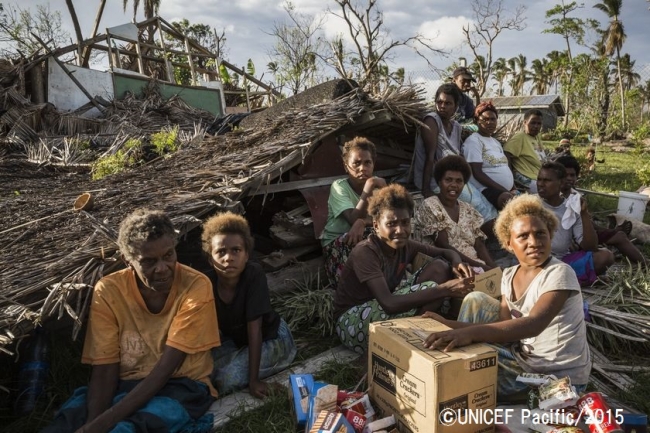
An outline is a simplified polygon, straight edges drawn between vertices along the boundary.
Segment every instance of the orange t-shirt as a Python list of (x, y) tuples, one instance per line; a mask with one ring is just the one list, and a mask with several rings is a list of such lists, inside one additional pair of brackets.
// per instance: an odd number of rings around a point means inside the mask
[(184, 377), (207, 384), (213, 396), (217, 395), (209, 380), (213, 365), (210, 349), (220, 345), (217, 316), (211, 282), (204, 274), (177, 262), (172, 288), (161, 313), (154, 314), (149, 311), (137, 287), (135, 272), (130, 269), (119, 271), (102, 278), (95, 287), (90, 310), (89, 322), (82, 357), (82, 363), (97, 365), (120, 363), (120, 378), (124, 380), (137, 380), (145, 378), (151, 371), (162, 355), (165, 344), (188, 354), (185, 360), (172, 377)]

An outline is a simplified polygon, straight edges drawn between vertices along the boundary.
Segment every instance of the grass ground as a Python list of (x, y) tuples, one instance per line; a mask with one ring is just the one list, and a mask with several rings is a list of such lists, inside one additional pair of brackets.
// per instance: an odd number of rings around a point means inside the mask
[[(23, 433), (36, 432), (49, 423), (54, 412), (68, 397), (74, 388), (87, 384), (90, 370), (79, 363), (81, 348), (81, 342), (71, 343), (68, 331), (51, 334), (50, 374), (46, 391), (37, 408), (29, 417), (15, 418), (12, 413), (13, 394), (0, 389), (0, 421), (1, 431), (11, 433)], [(620, 190), (635, 191), (641, 184), (635, 173), (639, 161), (650, 156), (632, 151), (623, 153), (615, 152), (604, 145), (597, 148), (597, 159), (606, 161), (597, 164), (595, 172), (583, 176), (579, 186), (584, 189), (615, 194)], [(280, 392), (269, 397), (264, 405), (251, 412), (234, 413), (231, 421), (218, 432), (282, 433), (294, 431), (286, 393)], [(297, 321), (295, 337), (299, 346), (297, 363), (338, 344), (338, 338), (333, 335), (323, 335), (322, 321)], [(322, 380), (336, 384), (345, 389), (354, 387), (360, 375), (359, 365), (333, 362), (327, 365), (316, 377)], [(638, 387), (620, 395), (620, 399), (637, 407), (645, 407), (650, 386), (650, 375), (638, 376), (639, 383)], [(11, 390), (16, 388), (17, 364), (9, 356), (0, 356), (0, 386)], [(586, 195), (593, 214), (598, 216), (613, 212), (617, 207), (617, 199), (592, 195)], [(576, 145), (571, 149), (577, 158), (584, 159), (587, 147)], [(650, 246), (643, 247), (645, 255), (650, 256)], [(646, 213), (645, 223), (650, 223), (650, 214)], [(305, 302), (311, 306), (319, 303), (313, 300)], [(556, 144), (548, 142), (548, 147), (552, 148)], [(296, 310), (295, 314), (300, 317), (300, 310)]]

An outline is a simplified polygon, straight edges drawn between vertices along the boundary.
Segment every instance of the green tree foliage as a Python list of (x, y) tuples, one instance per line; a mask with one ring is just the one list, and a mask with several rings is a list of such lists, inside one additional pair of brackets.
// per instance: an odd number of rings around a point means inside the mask
[(643, 122), (646, 106), (650, 107), (650, 80), (647, 80), (644, 85), (639, 85), (640, 101), (641, 105), (640, 109), (641, 115), (641, 122)]
[(620, 59), (620, 71), (618, 67), (617, 67), (612, 70), (612, 74), (616, 77), (621, 76), (623, 81), (623, 87), (625, 91), (629, 91), (638, 84), (641, 78), (639, 74), (635, 72), (634, 67), (636, 62), (631, 59), (630, 55), (626, 53)]
[[(562, 0), (561, 3), (546, 11), (547, 22), (551, 27), (544, 30), (544, 33), (551, 34), (556, 34), (560, 36), (565, 40), (566, 46), (566, 56), (568, 61), (563, 66), (563, 76), (566, 86), (571, 87), (573, 54), (572, 56), (571, 41), (575, 41), (578, 45), (584, 45), (584, 40), (586, 33), (586, 29), (589, 27), (593, 28), (597, 25), (594, 20), (585, 20), (570, 16), (573, 12), (585, 6), (574, 1), (567, 4)], [(564, 126), (567, 127), (571, 113), (571, 91), (565, 91), (565, 108), (566, 114), (564, 118)]]
[(533, 85), (533, 91), (538, 95), (543, 95), (548, 93), (548, 90), (551, 84), (552, 76), (552, 72), (549, 66), (550, 62), (546, 57), (541, 59), (534, 59), (531, 64), (531, 77)]
[(530, 80), (530, 72), (526, 69), (527, 65), (527, 58), (522, 54), (520, 54), (508, 60), (508, 64), (511, 74), (511, 79), (509, 83), (511, 88), (512, 96), (518, 96), (523, 95), (524, 86), (526, 82)]
[(318, 83), (321, 78), (319, 60), (319, 55), (325, 48), (325, 43), (322, 38), (318, 36), (322, 29), (323, 19), (317, 19), (313, 16), (299, 13), (291, 2), (286, 2), (283, 7), (289, 18), (289, 23), (275, 23), (270, 35), (274, 36), (275, 43), (269, 54), (272, 60), (267, 66), (269, 70), (273, 75), (276, 85), (281, 92), (286, 88), (290, 94), (294, 95)]
[[(622, 71), (620, 62), (621, 58), (620, 52), (626, 37), (623, 24), (619, 19), (621, 11), (623, 0), (603, 0), (603, 2), (595, 4), (593, 7), (598, 9), (605, 13), (610, 19), (609, 25), (605, 30), (603, 34), (603, 43), (604, 53), (609, 56), (616, 54), (617, 70)], [(625, 103), (625, 94), (622, 75), (619, 72), (618, 76), (620, 95), (622, 127), (626, 128)]]
[[(179, 21), (173, 21), (171, 24), (179, 33), (188, 38), (193, 40), (213, 53), (219, 58), (223, 58), (226, 52), (225, 42), (226, 44), (225, 29), (219, 34), (216, 30), (208, 25), (200, 23), (194, 24), (190, 23), (189, 20), (185, 18)], [(189, 85), (193, 84), (193, 80), (190, 69), (175, 67), (174, 72), (175, 79), (178, 84)], [(193, 60), (194, 65), (198, 68), (217, 71), (217, 66), (214, 60), (203, 57), (195, 56)], [(185, 51), (185, 45), (184, 40), (180, 40), (168, 34), (165, 35), (166, 43), (173, 49), (179, 51)], [(176, 63), (184, 64), (189, 66), (189, 61), (188, 56), (177, 54), (169, 54), (170, 60)]]
[(510, 70), (507, 63), (506, 58), (500, 57), (494, 61), (491, 69), (492, 73), (492, 78), (496, 81), (497, 85), (497, 96), (504, 96), (504, 86), (507, 79), (510, 73)]
[(59, 11), (51, 11), (49, 6), (37, 5), (33, 10), (29, 8), (23, 9), (19, 6), (10, 4), (4, 6), (0, 16), (0, 43), (4, 43), (4, 48), (0, 49), (0, 54), (4, 56), (13, 57), (17, 55), (25, 57), (32, 55), (42, 47), (33, 34), (34, 34), (47, 43), (51, 49), (55, 49), (68, 43), (70, 36), (62, 27), (61, 15)]

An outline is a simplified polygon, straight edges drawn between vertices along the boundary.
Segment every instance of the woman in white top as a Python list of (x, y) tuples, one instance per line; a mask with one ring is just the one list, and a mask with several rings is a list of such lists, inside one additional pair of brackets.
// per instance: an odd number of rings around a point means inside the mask
[(475, 110), (475, 121), (478, 126), (478, 131), (466, 139), (463, 146), (463, 153), (472, 170), (472, 176), (470, 183), (480, 190), (490, 203), (500, 210), (504, 207), (505, 203), (519, 193), (515, 188), (513, 174), (508, 164), (508, 160), (500, 142), (493, 137), (498, 121), (498, 113), (492, 102), (488, 101), (478, 105)]
[[(437, 161), (449, 155), (462, 155), (461, 146), (461, 126), (457, 121), (453, 120), (460, 97), (460, 92), (454, 84), (449, 83), (441, 85), (437, 90), (435, 97), (436, 111), (427, 113), (422, 122), (428, 127), (422, 127), (416, 139), (415, 148), (414, 173), (414, 184), (421, 189), (425, 199), (440, 191), (433, 176), (433, 167)], [(483, 230), (487, 233), (491, 233), (491, 227), (497, 215), (497, 211), (480, 192), (472, 185), (466, 184), (458, 199), (468, 203), (480, 213), (485, 223)]]

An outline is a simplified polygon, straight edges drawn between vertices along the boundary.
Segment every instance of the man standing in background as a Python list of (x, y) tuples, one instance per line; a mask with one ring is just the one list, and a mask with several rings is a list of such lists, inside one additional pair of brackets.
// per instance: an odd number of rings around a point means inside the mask
[(473, 119), (475, 107), (473, 99), (467, 93), (471, 91), (473, 93), (478, 97), (477, 91), (473, 84), (476, 80), (470, 71), (465, 67), (459, 67), (454, 70), (452, 79), (454, 84), (458, 87), (461, 92), (461, 96), (456, 113), (456, 120), (461, 124), (465, 123), (465, 121)]

